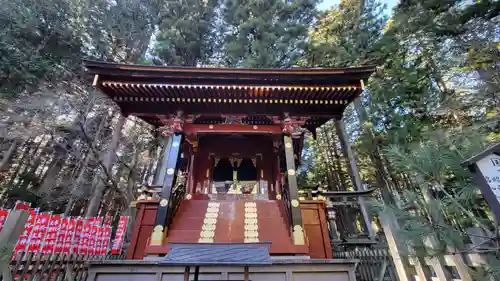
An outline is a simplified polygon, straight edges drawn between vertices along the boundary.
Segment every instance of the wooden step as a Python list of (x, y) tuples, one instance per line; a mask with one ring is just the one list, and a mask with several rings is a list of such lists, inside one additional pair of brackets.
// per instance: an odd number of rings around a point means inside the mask
[(208, 201), (204, 200), (183, 200), (169, 228), (167, 238), (167, 242), (198, 242), (205, 215), (208, 205)]
[(168, 233), (167, 242), (199, 242), (201, 231), (209, 202), (218, 203), (219, 209), (217, 215), (215, 229), (213, 238), (214, 242), (245, 242), (245, 203), (250, 202), (255, 202), (257, 209), (258, 231), (258, 240), (261, 242), (271, 242), (270, 254), (286, 254), (301, 253), (292, 243), (290, 232), (290, 228), (287, 221), (283, 215), (284, 206), (282, 201), (264, 200), (199, 200), (184, 200), (175, 216)]

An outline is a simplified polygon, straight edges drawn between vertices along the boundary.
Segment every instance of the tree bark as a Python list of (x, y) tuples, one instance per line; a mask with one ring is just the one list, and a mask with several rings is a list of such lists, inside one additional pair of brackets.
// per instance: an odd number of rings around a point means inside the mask
[(75, 202), (76, 196), (75, 194), (78, 189), (81, 188), (85, 180), (85, 173), (90, 163), (94, 158), (93, 152), (91, 151), (93, 147), (97, 142), (107, 120), (108, 120), (107, 116), (102, 118), (96, 131), (94, 135), (94, 142), (89, 149), (81, 166), (77, 177), (71, 189), (68, 201), (66, 205), (64, 213), (66, 216), (69, 215), (72, 209)]
[[(369, 154), (372, 161), (375, 167), (376, 177), (376, 181), (378, 186), (381, 190), (383, 199), (385, 203), (393, 203), (394, 201), (391, 195), (389, 188), (386, 174), (380, 152), (380, 149), (378, 145), (374, 134), (371, 128), (368, 128), (368, 135), (370, 139), (369, 150)], [(367, 122), (368, 122), (368, 115), (365, 109), (361, 103), (361, 98), (359, 97), (354, 100), (354, 106), (358, 116), (361, 126)]]
[[(63, 143), (54, 143), (54, 157), (49, 165), (49, 169), (44, 177), (40, 186), (38, 190), (41, 193), (46, 193), (46, 194), (50, 193), (52, 189), (56, 186), (59, 173), (64, 166), (68, 153), (67, 148), (72, 145), (67, 145), (63, 140)], [(74, 136), (67, 140), (72, 143), (74, 140)]]
[(125, 123), (126, 119), (121, 113), (115, 126), (114, 133), (111, 141), (108, 147), (102, 160), (102, 169), (107, 169), (99, 177), (97, 185), (94, 190), (88, 206), (86, 212), (86, 216), (96, 216), (98, 213), (100, 204), (108, 181), (108, 177), (110, 176), (113, 165), (116, 160), (116, 150), (119, 144), (119, 141), (122, 134), (122, 130)]
[(17, 148), (20, 143), (20, 141), (16, 139), (17, 140), (13, 140), (9, 147), (9, 149), (3, 152), (2, 159), (0, 163), (0, 172), (7, 170), (10, 165), (11, 160)]
[[(343, 120), (335, 120), (335, 125), (336, 129), (341, 145), (344, 155), (348, 163), (348, 171), (354, 186), (356, 190), (365, 190), (359, 171), (357, 164), (357, 162), (346, 135)], [(369, 237), (373, 237), (373, 232), (371, 226), (371, 218), (367, 209), (366, 204), (363, 198), (359, 198), (359, 204), (361, 213), (363, 217), (365, 231)]]

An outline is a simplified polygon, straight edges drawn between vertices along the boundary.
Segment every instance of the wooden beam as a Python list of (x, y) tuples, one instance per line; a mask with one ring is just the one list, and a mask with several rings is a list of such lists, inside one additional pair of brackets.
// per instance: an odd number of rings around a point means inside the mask
[(160, 143), (161, 147), (160, 155), (159, 156), (158, 163), (156, 168), (154, 177), (153, 181), (153, 185), (158, 186), (162, 186), (166, 171), (167, 171), (167, 163), (169, 151), (170, 145), (171, 147), (172, 138), (167, 136), (159, 136), (157, 141)]
[(184, 281), (189, 281), (190, 269), (190, 267), (188, 266), (185, 267), (184, 276)]
[(244, 268), (244, 281), (248, 281), (250, 280), (249, 277), (249, 268), (250, 267), (246, 266)]
[(174, 134), (172, 137), (166, 161), (166, 173), (163, 180), (162, 189), (160, 193), (160, 201), (157, 213), (155, 225), (151, 238), (151, 245), (162, 245), (168, 226), (168, 213), (172, 202), (169, 202), (171, 192), (176, 180), (178, 171), (180, 154), (181, 154), (181, 147), (183, 139), (183, 134)]
[(280, 126), (276, 125), (243, 125), (221, 124), (215, 124), (211, 125), (205, 124), (184, 124), (184, 133), (188, 135), (191, 134), (221, 134), (228, 133), (251, 134), (282, 134), (282, 130)]
[(292, 236), (294, 245), (305, 245), (305, 241), (303, 227), (302, 223), (301, 210), (299, 204), (299, 197), (294, 155), (293, 144), (291, 136), (285, 135), (284, 138), (286, 164), (287, 172), (286, 170), (289, 193), (289, 198), (291, 202), (292, 228)]
[[(243, 117), (254, 116), (267, 117), (271, 121), (276, 120), (276, 124), (281, 124), (281, 116), (269, 114), (234, 114), (215, 112), (209, 112), (201, 114), (192, 114), (191, 118), (196, 119), (202, 116), (205, 117), (219, 117), (223, 118), (229, 116), (236, 116)], [(134, 112), (132, 111), (127, 114), (139, 117), (159, 118), (159, 116), (164, 116), (169, 119), (170, 115), (152, 113), (138, 112)], [(328, 118), (326, 119), (332, 118), (332, 114), (307, 114), (307, 117), (309, 120), (317, 118)], [(299, 115), (290, 115), (291, 118), (300, 118), (305, 116)], [(191, 123), (193, 122), (188, 122), (186, 119), (186, 123)]]

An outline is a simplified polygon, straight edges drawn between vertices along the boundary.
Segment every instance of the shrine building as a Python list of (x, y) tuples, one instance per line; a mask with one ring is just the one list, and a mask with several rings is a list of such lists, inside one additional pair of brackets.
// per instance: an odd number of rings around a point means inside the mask
[[(297, 181), (297, 169), (301, 163), (301, 155), (305, 134), (315, 137), (316, 129), (330, 120), (340, 120), (346, 107), (364, 91), (364, 82), (376, 70), (372, 66), (328, 69), (320, 68), (260, 69), (172, 67), (119, 64), (87, 61), (86, 66), (93, 79), (93, 85), (115, 102), (125, 116), (135, 116), (152, 125), (157, 135), (159, 156), (156, 160), (156, 173), (152, 183), (144, 183), (136, 205), (137, 214), (127, 257), (130, 266), (135, 266), (134, 260), (162, 260), (165, 267), (185, 266), (173, 280), (190, 280), (190, 267), (195, 268), (195, 280), (201, 280), (204, 273), (212, 276), (210, 280), (289, 280), (281, 277), (274, 279), (268, 276), (284, 271), (284, 276), (307, 274), (295, 280), (356, 280), (353, 274), (355, 261), (332, 260), (332, 250), (325, 215), (325, 198), (321, 196), (308, 200), (302, 198)], [(241, 278), (232, 279), (230, 266), (241, 266)], [(292, 269), (275, 270), (271, 268), (284, 264)], [(305, 263), (314, 269), (294, 270)], [(224, 250), (231, 255), (211, 261), (214, 255), (224, 256)], [(217, 270), (213, 268), (226, 264), (228, 268)], [(263, 267), (265, 263), (269, 269), (254, 269)]]

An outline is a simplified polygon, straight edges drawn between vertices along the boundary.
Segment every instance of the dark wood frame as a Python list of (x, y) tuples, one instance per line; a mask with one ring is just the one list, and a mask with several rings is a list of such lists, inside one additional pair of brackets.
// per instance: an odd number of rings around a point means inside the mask
[(494, 154), (500, 156), (500, 143), (489, 147), (489, 148), (474, 156), (461, 163), (462, 167), (467, 167), (473, 175), (475, 183), (477, 184), (496, 218), (497, 222), (500, 222), (500, 203), (490, 187), (484, 176), (478, 167), (477, 162), (483, 159), (487, 156)]

